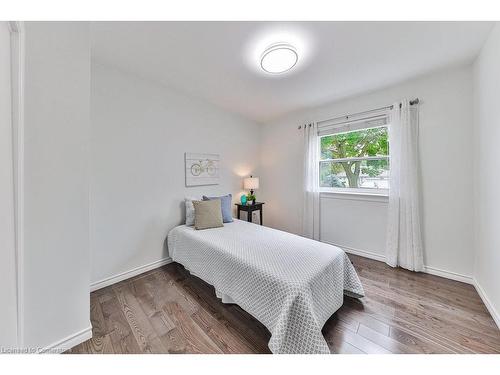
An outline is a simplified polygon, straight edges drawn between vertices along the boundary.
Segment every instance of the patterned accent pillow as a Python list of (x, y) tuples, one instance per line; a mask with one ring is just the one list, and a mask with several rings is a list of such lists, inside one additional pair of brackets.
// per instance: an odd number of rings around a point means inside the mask
[(195, 216), (195, 212), (194, 207), (192, 202), (195, 200), (199, 200), (199, 198), (187, 197), (185, 199), (185, 204), (186, 216), (185, 225), (188, 226), (193, 226), (194, 224)]
[(195, 219), (194, 226), (196, 230), (222, 227), (223, 223), (221, 209), (221, 200), (215, 199), (216, 200), (198, 201), (192, 201), (194, 207), (195, 213)]
[(223, 223), (233, 222), (232, 211), (232, 194), (228, 194), (224, 196), (212, 197), (203, 196), (203, 201), (210, 200), (214, 200), (216, 199), (221, 201), (221, 210), (223, 219)]

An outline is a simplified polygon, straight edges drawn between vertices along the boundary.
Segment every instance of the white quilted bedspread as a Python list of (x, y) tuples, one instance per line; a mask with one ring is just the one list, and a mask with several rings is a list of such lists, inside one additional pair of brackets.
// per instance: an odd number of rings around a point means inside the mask
[(242, 221), (236, 220), (219, 228), (204, 230), (198, 230), (182, 225), (171, 230), (168, 236), (169, 253), (173, 260), (181, 264), (192, 273), (215, 287), (217, 294), (225, 302), (230, 301), (236, 303), (266, 326), (272, 335), (268, 345), (272, 353), (331, 353), (321, 331), (325, 322), (343, 304), (343, 294), (361, 298), (365, 293), (356, 272), (345, 253), (340, 248), (281, 231)]

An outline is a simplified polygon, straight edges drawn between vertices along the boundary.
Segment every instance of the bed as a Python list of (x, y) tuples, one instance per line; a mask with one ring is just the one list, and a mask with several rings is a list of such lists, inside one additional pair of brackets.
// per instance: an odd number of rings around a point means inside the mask
[(235, 303), (252, 315), (267, 327), (272, 334), (268, 345), (272, 353), (330, 353), (328, 346), (322, 334), (321, 329), (330, 316), (342, 306), (344, 294), (358, 298), (364, 296), (364, 291), (356, 272), (344, 251), (337, 247), (281, 231), (239, 220), (235, 221), (220, 228), (196, 230), (192, 227), (183, 225), (173, 228), (168, 235), (168, 247), (171, 258), (185, 267), (189, 272), (214, 286), (217, 295), (225, 303)]

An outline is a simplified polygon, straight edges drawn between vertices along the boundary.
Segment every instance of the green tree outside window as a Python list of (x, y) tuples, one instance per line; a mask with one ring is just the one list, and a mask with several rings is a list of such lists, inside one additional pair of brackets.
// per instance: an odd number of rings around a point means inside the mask
[[(389, 165), (388, 154), (389, 148), (387, 127), (372, 128), (330, 135), (321, 137), (320, 187), (339, 187), (360, 188), (360, 176), (369, 177), (377, 177), (389, 170)], [(371, 159), (360, 160), (355, 158), (364, 158), (366, 157), (372, 157)], [(334, 159), (342, 159), (337, 161)]]

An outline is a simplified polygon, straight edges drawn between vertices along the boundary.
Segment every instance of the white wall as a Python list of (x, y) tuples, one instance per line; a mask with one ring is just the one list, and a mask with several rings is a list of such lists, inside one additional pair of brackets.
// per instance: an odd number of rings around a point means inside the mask
[(17, 286), (16, 277), (15, 246), (14, 205), (13, 154), (12, 140), (13, 142), (11, 110), (11, 65), (10, 42), (10, 32), (7, 22), (1, 21), (0, 26), (0, 260), (0, 300), (2, 304), (0, 311), (0, 348), (17, 347), (17, 303), (16, 290)]
[(500, 196), (499, 192), (500, 180), (500, 171), (499, 167), (500, 153), (498, 142), (500, 138), (500, 113), (499, 109), (500, 91), (500, 24), (497, 23), (474, 65), (475, 140), (476, 144), (474, 151), (476, 158), (476, 181), (474, 194), (475, 200), (475, 240), (476, 258), (474, 275), (478, 288), (488, 302), (490, 311), (500, 327), (500, 234), (499, 230), (500, 216)]
[(340, 247), (347, 251), (360, 255), (366, 256), (385, 261), (385, 245), (387, 218), (387, 207), (388, 201), (387, 197), (373, 196), (339, 195), (341, 194), (322, 194), (320, 198), (320, 240)]
[[(93, 283), (166, 258), (168, 254), (163, 244), (168, 231), (182, 222), (184, 216), (183, 199), (187, 196), (233, 193), (235, 202), (242, 191), (242, 178), (256, 172), (259, 156), (259, 125), (222, 111), (201, 101), (184, 96), (165, 87), (101, 65), (93, 64), (92, 71), (91, 120), (92, 126), (91, 145), (91, 225), (92, 279)], [(221, 180), (219, 185), (185, 188), (184, 152), (220, 153), (221, 159)]]
[(90, 268), (89, 245), (89, 175), (88, 170), (90, 74), (89, 24), (83, 22), (25, 22), (25, 55), (24, 172), (24, 333), (24, 346), (34, 348), (46, 347), (90, 328), (89, 297)]
[[(431, 268), (471, 277), (474, 258), (472, 220), (473, 209), (472, 198), (472, 160), (471, 149), (472, 127), (472, 70), (470, 66), (452, 68), (406, 82), (396, 86), (293, 114), (263, 126), (261, 152), (262, 197), (266, 202), (266, 225), (300, 234), (302, 191), (302, 146), (301, 133), (296, 127), (307, 121), (316, 121), (388, 105), (404, 97), (413, 98), (417, 97), (421, 99), (420, 122), (420, 142), (424, 227), (425, 265)], [(348, 200), (321, 198), (321, 240), (363, 251), (381, 259), (384, 255), (385, 243), (386, 200), (378, 198), (368, 201)]]

